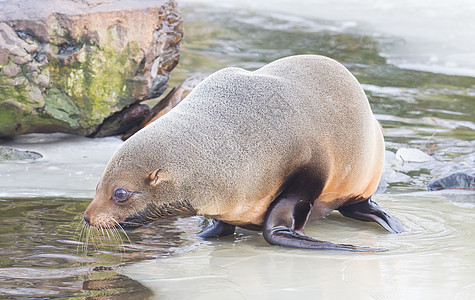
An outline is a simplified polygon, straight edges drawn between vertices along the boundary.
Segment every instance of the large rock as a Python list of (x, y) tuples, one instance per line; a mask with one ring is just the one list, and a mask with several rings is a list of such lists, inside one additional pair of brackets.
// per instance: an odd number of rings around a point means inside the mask
[(135, 1), (131, 0), (61, 0), (0, 1), (0, 137), (35, 132), (64, 132), (82, 135), (93, 135), (103, 120), (127, 107), (142, 100), (159, 96), (167, 87), (169, 74), (179, 60), (179, 44), (183, 35), (183, 23), (176, 3), (172, 0)]

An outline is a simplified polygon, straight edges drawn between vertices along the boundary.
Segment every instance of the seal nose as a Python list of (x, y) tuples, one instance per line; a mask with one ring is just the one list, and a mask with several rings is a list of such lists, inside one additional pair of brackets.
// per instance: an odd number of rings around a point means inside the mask
[(89, 215), (85, 213), (83, 217), (85, 222), (88, 224), (90, 224), (90, 220)]

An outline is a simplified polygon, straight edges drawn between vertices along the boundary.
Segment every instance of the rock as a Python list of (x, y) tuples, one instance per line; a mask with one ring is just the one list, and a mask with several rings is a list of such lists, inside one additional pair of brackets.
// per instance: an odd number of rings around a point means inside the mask
[(179, 61), (179, 45), (183, 35), (183, 23), (176, 2), (172, 0), (147, 0), (143, 1), (125, 0), (63, 0), (59, 6), (57, 0), (45, 0), (40, 3), (35, 0), (0, 1), (0, 87), (0, 137), (36, 132), (63, 132), (87, 136), (96, 133), (103, 121), (123, 109), (141, 101), (161, 95), (167, 89), (169, 74)]
[(475, 176), (470, 175), (465, 173), (458, 172), (432, 182), (428, 184), (427, 189), (430, 191), (445, 189), (460, 189), (475, 190)]
[(99, 128), (98, 131), (91, 135), (90, 137), (102, 137), (121, 134), (140, 124), (146, 117), (150, 114), (151, 110), (148, 105), (142, 104), (134, 104), (127, 108), (126, 108), (121, 111), (116, 113), (104, 121)]
[(9, 161), (30, 160), (37, 160), (43, 157), (41, 154), (33, 151), (25, 151), (19, 150), (12, 148), (0, 146), (0, 162), (3, 161)]
[(387, 189), (389, 185), (387, 181), (386, 181), (384, 177), (381, 177), (381, 178), (376, 191), (375, 193), (384, 193)]
[(182, 82), (179, 86), (174, 88), (157, 104), (153, 107), (149, 114), (145, 117), (141, 123), (134, 127), (124, 134), (122, 138), (125, 140), (131, 136), (136, 132), (162, 116), (168, 112), (185, 98), (199, 83), (205, 79), (208, 75), (199, 73), (193, 75)]
[(418, 149), (412, 148), (401, 148), (397, 150), (396, 155), (396, 159), (397, 159), (404, 162), (425, 162), (433, 160), (433, 158), (427, 154)]
[(11, 63), (9, 64), (4, 66), (3, 69), (3, 75), (7, 77), (14, 77), (20, 73), (21, 72), (21, 68), (17, 65), (13, 63)]
[[(452, 159), (439, 165), (431, 171), (431, 176), (433, 179), (427, 185), (427, 189), (430, 191), (445, 189), (475, 190), (475, 184), (474, 180), (475, 176), (475, 151)], [(475, 143), (472, 140), (470, 143)]]

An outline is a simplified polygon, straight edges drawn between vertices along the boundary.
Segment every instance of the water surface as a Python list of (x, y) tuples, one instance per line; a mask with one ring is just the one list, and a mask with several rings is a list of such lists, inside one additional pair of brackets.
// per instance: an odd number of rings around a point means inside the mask
[(472, 257), (475, 253), (475, 240), (473, 211), (455, 206), (443, 195), (418, 194), (414, 195), (380, 196), (374, 198), (400, 218), (407, 232), (397, 235), (387, 234), (377, 226), (347, 219), (336, 213), (323, 220), (308, 225), (305, 230), (308, 235), (337, 242), (388, 248), (387, 252), (369, 254), (287, 249), (276, 247), (269, 248), (262, 236), (242, 231), (232, 238), (221, 238), (218, 242), (201, 245), (192, 252), (155, 260), (146, 261), (123, 268), (122, 272), (150, 287), (158, 299), (192, 298), (197, 299), (287, 299), (291, 298), (314, 299), (470, 299), (475, 292), (475, 271)]

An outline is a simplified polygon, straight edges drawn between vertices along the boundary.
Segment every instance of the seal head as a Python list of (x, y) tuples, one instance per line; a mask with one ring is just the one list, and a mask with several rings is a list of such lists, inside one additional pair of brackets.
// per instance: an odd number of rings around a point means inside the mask
[[(159, 218), (178, 215), (192, 215), (196, 213), (187, 200), (180, 200), (172, 179), (166, 171), (161, 168), (152, 169), (146, 162), (141, 165), (133, 161), (140, 149), (135, 149), (133, 141), (128, 143), (133, 147), (124, 144), (111, 160), (106, 169), (96, 189), (96, 195), (91, 203), (85, 211), (84, 218), (87, 223), (95, 227), (104, 228), (121, 227), (127, 229), (135, 228)], [(172, 199), (165, 202), (161, 199)]]

